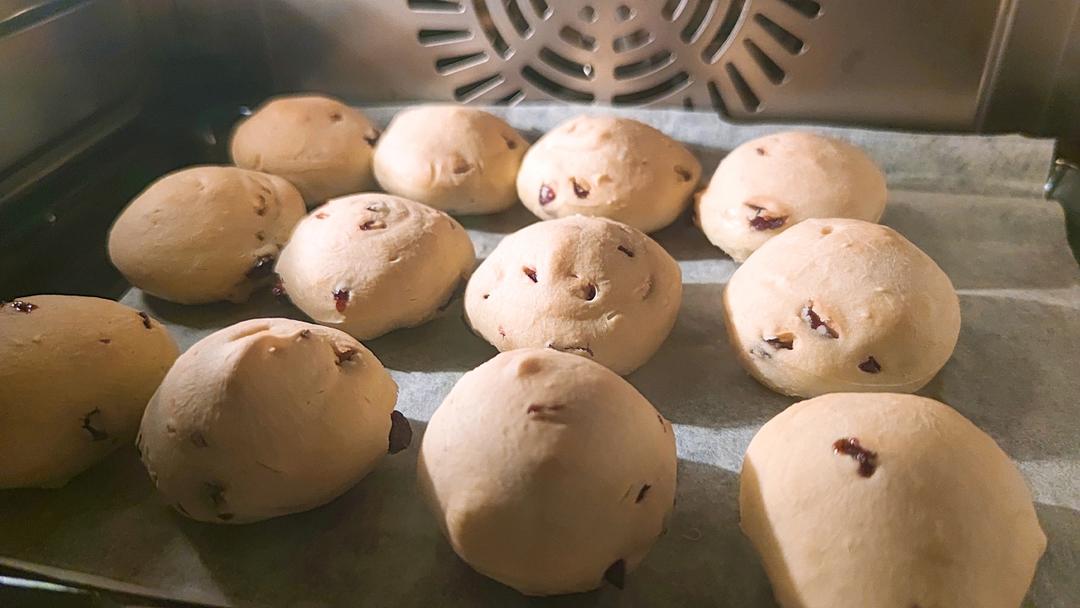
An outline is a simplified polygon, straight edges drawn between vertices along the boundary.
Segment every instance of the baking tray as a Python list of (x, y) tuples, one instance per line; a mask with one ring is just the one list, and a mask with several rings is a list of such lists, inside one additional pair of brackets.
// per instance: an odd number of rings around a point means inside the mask
[[(209, 605), (588, 606), (775, 606), (756, 554), (738, 529), (738, 472), (745, 447), (760, 425), (794, 401), (764, 389), (742, 371), (727, 344), (719, 296), (736, 265), (704, 239), (686, 216), (654, 236), (681, 264), (685, 283), (683, 304), (674, 330), (654, 359), (627, 378), (674, 423), (678, 440), (679, 484), (676, 508), (668, 531), (621, 591), (608, 587), (591, 593), (540, 600), (529, 599), (468, 569), (451, 551), (421, 501), (415, 483), (416, 447), (431, 414), (460, 375), (496, 353), (463, 325), (460, 300), (433, 322), (366, 342), (400, 385), (399, 406), (417, 431), (411, 449), (385, 459), (378, 469), (338, 500), (310, 512), (244, 526), (203, 525), (177, 516), (154, 492), (133, 448), (124, 449), (59, 490), (0, 491), (0, 566), (79, 585)], [(1017, 462), (1032, 488), (1040, 521), (1050, 540), (1028, 599), (1039, 608), (1080, 606), (1080, 306), (1080, 272), (1067, 245), (1061, 208), (1040, 197), (1053, 142), (1015, 137), (920, 135), (893, 132), (821, 129), (862, 144), (888, 173), (891, 199), (884, 220), (928, 252), (950, 275), (960, 294), (964, 326), (953, 359), (921, 393), (948, 402), (992, 435)], [(122, 300), (164, 321), (184, 348), (222, 326), (257, 316), (303, 316), (265, 291), (245, 305), (178, 306), (130, 290)], [(779, 126), (731, 126), (706, 113), (633, 109), (621, 112), (649, 122), (690, 144), (709, 173), (728, 148)], [(462, 219), (483, 259), (502, 236), (536, 220), (522, 207), (501, 214)], [(532, 137), (579, 110), (561, 106), (496, 110)], [(377, 108), (369, 113), (383, 125), (396, 108)]]

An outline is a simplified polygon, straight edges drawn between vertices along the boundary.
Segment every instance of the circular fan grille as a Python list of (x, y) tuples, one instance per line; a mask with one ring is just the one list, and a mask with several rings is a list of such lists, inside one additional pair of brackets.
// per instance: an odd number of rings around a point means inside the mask
[(418, 19), (417, 41), (431, 55), (435, 72), (451, 84), (453, 97), (462, 102), (513, 104), (526, 100), (550, 99), (630, 105), (656, 104), (714, 108), (728, 116), (747, 116), (762, 111), (771, 91), (788, 82), (799, 57), (808, 49), (801, 32), (824, 12), (816, 0), (470, 0), (408, 0), (408, 7)]

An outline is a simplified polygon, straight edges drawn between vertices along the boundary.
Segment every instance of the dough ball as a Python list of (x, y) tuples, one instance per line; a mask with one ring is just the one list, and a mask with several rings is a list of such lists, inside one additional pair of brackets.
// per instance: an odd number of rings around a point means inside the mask
[(275, 98), (265, 103), (235, 128), (231, 143), (231, 155), (236, 166), (262, 171), (283, 177), (296, 186), (310, 207), (321, 203), (329, 198), (372, 189), (375, 185), (372, 169), (373, 149), (380, 133), (362, 112), (335, 99), (321, 96), (302, 95)]
[(145, 314), (109, 300), (80, 296), (38, 295), (25, 297), (0, 305), (0, 489), (23, 487), (58, 487), (133, 439), (145, 406), (179, 353), (165, 328)]
[(560, 125), (546, 134), (527, 151), (517, 178), (518, 195), (528, 209), (543, 220), (577, 214), (610, 218), (627, 224), (644, 232), (654, 232), (673, 222), (685, 208), (700, 178), (701, 166), (695, 157), (682, 145), (654, 128), (632, 119), (604, 116), (579, 116)]
[(388, 192), (414, 200), (453, 214), (465, 215), (494, 213), (506, 209), (517, 202), (515, 180), (528, 143), (503, 120), (487, 112), (468, 107), (447, 105), (427, 105), (401, 111), (392, 120), (376, 147), (374, 159), (374, 173), (381, 187)]
[(831, 392), (856, 391), (912, 392), (922, 387), (946, 364), (956, 344), (960, 327), (959, 300), (948, 277), (927, 255), (891, 228), (852, 219), (812, 219), (800, 223), (762, 245), (732, 276), (722, 296), (728, 333), (741, 364), (759, 381), (782, 394), (809, 397)]
[(807, 132), (783, 132), (751, 140), (737, 147), (720, 163), (709, 184), (696, 203), (697, 220), (709, 240), (737, 261), (742, 261), (773, 236), (808, 218), (848, 218), (877, 222), (883, 214), (887, 196), (885, 177), (873, 161), (859, 148), (847, 142)]
[(677, 262), (658, 244), (639, 230), (609, 219), (580, 216), (574, 216), (532, 224), (504, 238), (474, 273), (466, 289), (465, 310), (467, 321), (478, 334), (502, 351), (528, 347), (548, 347), (590, 358), (624, 376), (643, 364), (653, 355), (672, 329), (680, 306), (682, 292), (681, 273)]
[(597, 363), (549, 349), (523, 349), (502, 353), (462, 377), (433, 416), (422, 440), (418, 464), (420, 488), (456, 553), (477, 571), (529, 595), (548, 595), (586, 591), (600, 587), (605, 579), (621, 588), (624, 576), (638, 566), (665, 528), (665, 521), (673, 507), (676, 484), (676, 450), (672, 426), (629, 383)]
[(296, 306), (317, 322), (338, 327), (359, 339), (375, 338), (394, 329), (419, 325), (432, 318), (447, 305), (456, 291), (467, 279), (475, 264), (475, 253), (471, 241), (461, 225), (445, 213), (415, 202), (391, 195), (369, 193), (334, 199), (315, 210), (299, 224), (277, 265), (282, 287)]
[(200, 521), (220, 523), (244, 523), (307, 510), (324, 504), (345, 492), (374, 468), (386, 452), (401, 449), (410, 435), (407, 422), (394, 408), (398, 387), (376, 357), (356, 340), (338, 330), (286, 319), (253, 319), (222, 329), (195, 344), (178, 359), (147, 407), (139, 432), (138, 446), (149, 475), (165, 499), (181, 514)]
[(826, 395), (796, 404), (769, 421), (751, 441), (742, 466), (740, 499), (741, 527), (759, 552), (777, 600), (785, 608), (880, 607), (887, 608), (940, 607), (1018, 608), (1030, 584), (1046, 541), (1022, 475), (993, 439), (947, 405), (923, 397), (895, 394), (840, 393)]
[(131, 202), (114, 223), (109, 235), (108, 246), (111, 261), (130, 283), (159, 298), (183, 304), (196, 304), (222, 301), (243, 302), (271, 277), (275, 260), (286, 243), (295, 224), (303, 217), (305, 209), (299, 194), (293, 186), (280, 177), (232, 167), (203, 166), (181, 170), (157, 180)]

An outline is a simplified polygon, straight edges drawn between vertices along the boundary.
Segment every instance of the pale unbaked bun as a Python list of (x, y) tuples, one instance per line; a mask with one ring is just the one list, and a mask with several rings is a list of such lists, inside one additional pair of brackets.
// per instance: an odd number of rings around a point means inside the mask
[(635, 569), (665, 528), (665, 519), (673, 508), (676, 480), (675, 440), (672, 427), (631, 385), (605, 367), (576, 356), (548, 349), (524, 349), (502, 353), (462, 377), (432, 417), (421, 445), (417, 472), (421, 489), (455, 552), (477, 571), (531, 596), (587, 591), (601, 586), (605, 579), (621, 588), (625, 574)]
[(493, 213), (504, 210), (517, 202), (515, 180), (528, 143), (503, 120), (489, 113), (469, 107), (448, 105), (428, 105), (403, 110), (395, 116), (378, 142), (373, 163), (375, 175), (381, 187), (389, 193), (412, 199), (452, 214), (464, 215)]
[(737, 261), (742, 261), (770, 238), (808, 218), (849, 218), (877, 222), (883, 214), (887, 196), (885, 177), (873, 161), (859, 148), (844, 141), (807, 132), (784, 132), (758, 138), (744, 143), (732, 150), (720, 163), (709, 184), (696, 202), (696, 217), (707, 238)]
[(829, 394), (796, 404), (766, 423), (749, 445), (742, 468), (740, 500), (741, 526), (760, 554), (777, 600), (785, 608), (831, 608), (839, 606), (874, 608), (949, 607), (1018, 608), (1047, 544), (1022, 475), (994, 440), (954, 410), (936, 401), (916, 396), (892, 394)]
[(237, 166), (271, 173), (286, 178), (298, 188), (309, 206), (322, 203), (329, 198), (372, 189), (375, 183), (372, 171), (373, 148), (380, 134), (363, 113), (335, 99), (312, 95), (277, 97), (265, 103), (236, 127), (231, 140), (231, 156)]
[(659, 230), (674, 221), (685, 208), (700, 178), (701, 164), (684, 146), (652, 127), (631, 119), (605, 116), (578, 116), (558, 126), (535, 143), (526, 154), (517, 178), (518, 195), (528, 209), (543, 220), (577, 214), (612, 218), (646, 232)]
[(604, 218), (576, 216), (532, 224), (504, 238), (474, 273), (465, 291), (465, 318), (475, 332), (502, 351), (528, 347), (548, 347), (590, 358), (625, 376), (646, 362), (665, 340), (675, 322), (682, 296), (681, 272), (676, 261), (657, 243), (635, 228)]
[(369, 193), (335, 199), (316, 209), (298, 225), (292, 239), (281, 255), (276, 268), (284, 289), (293, 303), (315, 321), (340, 328), (359, 339), (375, 338), (394, 329), (419, 325), (434, 317), (449, 301), (459, 286), (464, 285), (475, 264), (475, 253), (471, 241), (461, 225), (445, 213), (415, 202), (391, 195)]
[(222, 329), (196, 343), (178, 359), (147, 407), (139, 432), (138, 446), (149, 475), (165, 499), (182, 515), (205, 522), (244, 523), (307, 510), (328, 502), (346, 491), (374, 468), (388, 450), (395, 451), (408, 443), (407, 421), (393, 410), (398, 388), (378, 359), (356, 340), (338, 330), (287, 319), (253, 319)]
[(959, 299), (947, 275), (923, 252), (891, 228), (857, 220), (843, 219), (815, 219), (804, 221), (765, 243), (732, 275), (722, 297), (728, 333), (739, 360), (754, 377), (772, 389), (788, 395), (809, 396), (842, 391), (879, 391), (912, 392), (924, 386), (947, 362), (957, 342), (960, 326)]
[(287, 241), (294, 226), (304, 215), (305, 208), (297, 190), (281, 177), (230, 167), (202, 166), (181, 170), (158, 179), (130, 203), (111, 228), (108, 245), (111, 261), (130, 283), (156, 297), (183, 304), (195, 304), (223, 301), (242, 302), (270, 278), (275, 260)]
[(0, 489), (23, 487), (59, 487), (106, 456), (120, 445), (128, 444), (134, 436), (145, 406), (178, 354), (177, 347), (163, 326), (145, 314), (109, 300), (79, 296), (35, 295), (0, 305)]

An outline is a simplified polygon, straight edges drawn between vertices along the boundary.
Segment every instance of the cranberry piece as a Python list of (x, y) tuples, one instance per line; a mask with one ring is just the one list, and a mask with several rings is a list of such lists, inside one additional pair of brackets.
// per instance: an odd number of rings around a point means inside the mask
[(273, 266), (276, 259), (274, 255), (264, 255), (258, 257), (252, 267), (247, 271), (246, 276), (249, 279), (255, 280), (267, 278), (273, 273)]
[(368, 231), (372, 230), (385, 229), (386, 225), (383, 221), (379, 220), (367, 220), (359, 225), (360, 231)]
[(370, 146), (374, 147), (376, 144), (381, 134), (378, 130), (374, 129), (363, 136), (363, 138), (368, 144)]
[(867, 359), (858, 365), (859, 369), (864, 372), (874, 374), (878, 373), (883, 369), (873, 356), (869, 356)]
[(279, 298), (283, 298), (287, 297), (287, 293), (282, 279), (278, 277), (271, 291), (274, 296)]
[(146, 329), (152, 329), (152, 326), (150, 318), (145, 312), (138, 312), (138, 315), (141, 317), (142, 323)]
[(388, 453), (395, 454), (406, 449), (410, 446), (413, 434), (410, 424), (407, 419), (401, 412), (394, 410), (391, 414), (391, 427), (388, 439)]
[(324, 219), (328, 217), (328, 214), (324, 212), (318, 212), (313, 215), (317, 219)]
[(354, 360), (358, 354), (358, 350), (354, 348), (348, 347), (343, 350), (338, 350), (335, 345), (334, 351), (337, 358), (336, 365), (341, 366), (346, 362)]
[(191, 433), (189, 438), (191, 443), (195, 446), (201, 448), (208, 448), (208, 443), (205, 437), (200, 431), (195, 431)]
[(790, 334), (784, 334), (780, 336), (766, 337), (762, 340), (777, 350), (793, 350), (793, 336)]
[(38, 305), (25, 301), (20, 300), (16, 300), (11, 303), (11, 306), (15, 311), (27, 314), (38, 308)]
[(603, 578), (608, 582), (620, 590), (624, 588), (625, 583), (626, 567), (625, 561), (622, 559), (618, 559), (605, 571)]
[(539, 195), (539, 204), (543, 206), (552, 202), (555, 198), (556, 194), (553, 188), (546, 184), (540, 186)]
[(693, 176), (691, 171), (681, 166), (677, 165), (674, 167), (674, 171), (678, 177), (680, 182), (687, 182), (691, 180)]
[(340, 313), (344, 313), (350, 299), (350, 291), (347, 289), (335, 289), (332, 293), (336, 309)]
[(770, 216), (765, 213), (765, 209), (759, 206), (747, 204), (748, 207), (755, 211), (755, 215), (749, 220), (749, 224), (754, 230), (762, 231), (773, 230), (779, 228), (785, 224), (789, 216)]
[(491, 294), (483, 294), (482, 297), (482, 299), (486, 300), (489, 299), (490, 295)]
[(225, 489), (222, 485), (214, 482), (205, 482), (204, 487), (207, 492), (209, 498), (215, 509), (219, 509), (224, 506), (226, 502)]
[(94, 421), (101, 414), (100, 409), (96, 408), (81, 418), (82, 422), (81, 427), (90, 434), (92, 443), (109, 439), (109, 435), (104, 429), (100, 428), (100, 420)]
[(622, 245), (618, 245), (617, 249), (628, 257), (632, 258), (635, 256), (634, 252), (630, 249)]
[(648, 484), (644, 484), (640, 490), (634, 503), (641, 503), (645, 498), (648, 492), (652, 487)]
[(505, 338), (506, 334), (505, 329), (501, 326), (498, 327), (498, 332), (501, 337)]
[(859, 465), (858, 472), (860, 476), (868, 478), (874, 474), (877, 466), (877, 453), (863, 448), (856, 437), (838, 439), (833, 445), (834, 453), (848, 455), (857, 461)]
[(762, 147), (757, 147), (755, 150), (758, 155), (761, 156), (765, 156), (766, 154), (766, 150)]
[(587, 182), (583, 180), (580, 183), (577, 178), (571, 178), (571, 182), (575, 195), (580, 199), (586, 198), (590, 194), (590, 189)]
[(523, 268), (523, 272), (532, 282), (537, 283), (538, 281), (537, 276), (536, 269), (528, 267)]
[(813, 303), (811, 302), (802, 308), (800, 313), (800, 317), (809, 324), (811, 329), (815, 331), (819, 334), (834, 339), (839, 337), (838, 333), (825, 322), (821, 318), (813, 309)]

